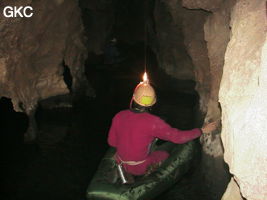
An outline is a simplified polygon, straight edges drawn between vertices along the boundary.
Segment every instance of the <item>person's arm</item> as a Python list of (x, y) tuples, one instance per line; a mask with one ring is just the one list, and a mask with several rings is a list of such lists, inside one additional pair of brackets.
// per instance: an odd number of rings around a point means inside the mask
[(181, 130), (174, 128), (173, 128), (168, 124), (159, 118), (157, 118), (155, 122), (155, 125), (152, 132), (153, 136), (161, 139), (164, 140), (170, 141), (174, 143), (180, 144), (185, 143), (201, 136), (202, 132), (200, 128), (196, 128), (191, 130)]
[(110, 128), (108, 136), (108, 144), (113, 147), (116, 147), (116, 127), (115, 118), (113, 118), (111, 127)]

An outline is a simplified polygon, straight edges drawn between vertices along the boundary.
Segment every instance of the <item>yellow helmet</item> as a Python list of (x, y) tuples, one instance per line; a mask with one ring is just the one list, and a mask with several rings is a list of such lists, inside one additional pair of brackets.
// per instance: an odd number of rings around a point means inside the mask
[(153, 106), (156, 102), (156, 96), (155, 92), (153, 88), (149, 83), (145, 82), (140, 82), (136, 87), (133, 94), (133, 98), (132, 99), (138, 104), (142, 106), (147, 107)]

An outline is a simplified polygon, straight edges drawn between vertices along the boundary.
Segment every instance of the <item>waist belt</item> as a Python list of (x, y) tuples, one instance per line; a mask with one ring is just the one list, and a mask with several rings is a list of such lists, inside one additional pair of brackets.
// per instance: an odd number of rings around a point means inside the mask
[(133, 166), (141, 164), (145, 162), (147, 160), (135, 161), (125, 161), (120, 158), (118, 154), (116, 154), (117, 158), (119, 159), (121, 164), (125, 164)]

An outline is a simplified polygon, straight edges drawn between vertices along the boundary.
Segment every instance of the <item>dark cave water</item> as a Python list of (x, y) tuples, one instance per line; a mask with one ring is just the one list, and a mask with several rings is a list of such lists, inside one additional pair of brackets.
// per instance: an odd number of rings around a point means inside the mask
[[(85, 191), (101, 159), (108, 147), (106, 140), (113, 115), (122, 109), (127, 109), (134, 88), (141, 79), (143, 72), (143, 67), (142, 55), (137, 48), (127, 52), (129, 58), (120, 64), (110, 65), (104, 65), (100, 63), (88, 63), (87, 72), (88, 79), (96, 90), (96, 98), (82, 97), (74, 100), (73, 106), (68, 108), (46, 109), (39, 105), (36, 117), (39, 129), (39, 138), (37, 144), (23, 144), (23, 133), (26, 129), (28, 121), (26, 116), (20, 113), (13, 112), (12, 109), (2, 112), (2, 121), (5, 126), (1, 125), (1, 156), (1, 189), (0, 198), (4, 200), (27, 200), (31, 199), (46, 200), (81, 200), (85, 199)], [(194, 114), (196, 112), (198, 99), (194, 92), (185, 93), (180, 90), (187, 88), (191, 89), (195, 86), (192, 82), (188, 81), (179, 82), (162, 73), (159, 69), (156, 68), (156, 63), (152, 63), (157, 70), (148, 69), (149, 75), (155, 86), (158, 96), (158, 102), (153, 112), (163, 118), (173, 126), (182, 129), (188, 129), (193, 128)], [(191, 186), (189, 178), (185, 178), (173, 188), (169, 191), (162, 195), (156, 199), (204, 199), (195, 194), (197, 190)], [(175, 84), (179, 85), (178, 89), (172, 86)]]

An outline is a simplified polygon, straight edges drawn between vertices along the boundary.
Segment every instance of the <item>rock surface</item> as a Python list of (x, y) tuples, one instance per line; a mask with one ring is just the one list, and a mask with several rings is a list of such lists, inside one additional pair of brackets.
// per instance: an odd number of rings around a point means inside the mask
[(183, 19), (182, 24), (184, 39), (184, 43), (187, 51), (191, 58), (194, 65), (194, 72), (196, 84), (196, 89), (200, 97), (200, 109), (202, 113), (207, 113), (207, 103), (209, 99), (211, 83), (210, 71), (208, 53), (206, 42), (204, 39), (204, 31), (203, 27), (207, 17), (208, 13), (198, 10), (193, 10), (181, 9), (180, 13), (181, 13)]
[(223, 70), (224, 62), (224, 57), (227, 45), (230, 39), (230, 17), (232, 8), (236, 0), (228, 0), (223, 3), (219, 9), (211, 14), (207, 19), (204, 26), (205, 35), (205, 39), (207, 43), (208, 53), (210, 65), (210, 77), (211, 81), (210, 86), (210, 96), (209, 100), (207, 104), (208, 110), (207, 109), (206, 121), (211, 121), (220, 119), (221, 115), (218, 99), (219, 88)]
[[(224, 62), (224, 56), (230, 36), (230, 31), (229, 26), (231, 9), (234, 1), (230, 0), (224, 2), (221, 7), (216, 9), (213, 13), (209, 13), (198, 10), (186, 10), (183, 12), (184, 20), (184, 28), (183, 26), (186, 47), (193, 61), (195, 68), (194, 68), (197, 84), (196, 89), (200, 96), (200, 109), (203, 114), (205, 114), (204, 121), (206, 122), (220, 120), (221, 114), (218, 99), (219, 86), (222, 74)], [(202, 155), (201, 172), (204, 184), (204, 188), (210, 188), (210, 197), (213, 199), (220, 199), (226, 188), (229, 178), (229, 173), (223, 159), (223, 149), (220, 134), (220, 128), (215, 133), (201, 136), (202, 150), (203, 150)], [(205, 4), (201, 6), (205, 9)]]
[[(162, 68), (177, 79), (192, 79), (196, 81), (196, 89), (200, 97), (200, 110), (202, 114), (197, 116), (198, 120), (196, 126), (201, 126), (203, 122), (215, 121), (220, 119), (221, 115), (218, 99), (219, 86), (221, 78), (224, 61), (224, 56), (230, 37), (230, 30), (229, 26), (230, 20), (230, 14), (234, 1), (229, 0), (222, 3), (221, 1), (214, 2), (202, 1), (202, 4), (194, 0), (195, 5), (189, 7), (190, 9), (186, 9), (182, 7), (182, 2), (185, 7), (185, 1), (177, 0), (173, 0), (165, 2), (161, 1), (156, 1), (154, 14), (155, 18), (156, 39), (158, 44), (157, 48), (154, 48), (160, 62)], [(198, 175), (202, 182), (203, 191), (208, 189), (210, 199), (220, 199), (227, 186), (229, 179), (229, 173), (223, 159), (223, 149), (220, 134), (220, 128), (215, 133), (203, 136), (201, 140), (203, 152), (201, 166)], [(185, 62), (189, 54), (191, 61), (191, 67), (187, 67), (183, 64), (179, 65), (178, 63), (180, 54)], [(212, 14), (203, 10), (190, 10), (193, 8), (200, 8), (195, 6), (201, 6), (202, 9), (211, 10), (215, 10)], [(187, 74), (194, 73), (194, 77), (186, 76), (182, 74), (187, 69)]]
[[(219, 129), (214, 133), (201, 138), (203, 149), (203, 158), (201, 167), (206, 171), (203, 177), (204, 183), (208, 183), (212, 199), (219, 199), (227, 185), (228, 177), (227, 167), (223, 160), (223, 155), (239, 187), (235, 187), (237, 194), (240, 186), (242, 196), (249, 200), (260, 200), (267, 199), (267, 149), (266, 125), (267, 113), (266, 106), (267, 102), (266, 75), (267, 58), (266, 29), (266, 1), (262, 0), (251, 1), (247, 0), (205, 1), (197, 1), (183, 0), (182, 5), (190, 9), (183, 9), (178, 0), (173, 0), (168, 2), (156, 1), (154, 14), (155, 18), (156, 36), (158, 43), (156, 50), (161, 67), (180, 80), (184, 71), (189, 68), (178, 68), (185, 65), (178, 65), (178, 53), (184, 52), (178, 48), (186, 48), (194, 65), (195, 79), (197, 83), (197, 90), (200, 96), (200, 108), (205, 117), (205, 122), (217, 120), (222, 117), (222, 142)], [(233, 180), (229, 185), (225, 198), (233, 184)], [(200, 10), (190, 10), (192, 9), (202, 9), (213, 12), (209, 13)], [(220, 91), (220, 106), (218, 100), (219, 89)], [(184, 45), (181, 45), (181, 40), (184, 40)]]
[(157, 56), (157, 59), (160, 67), (165, 70), (167, 74), (171, 75), (171, 76), (181, 80), (194, 80), (193, 66), (192, 62), (185, 49), (185, 46), (183, 41), (182, 22), (182, 17), (179, 11), (183, 9), (180, 3), (180, 0), (166, 1), (156, 0), (155, 3), (154, 13), (155, 29), (155, 37), (154, 42), (157, 44), (152, 44), (153, 49)]
[(221, 3), (224, 1), (222, 0), (182, 0), (183, 6), (190, 9), (201, 9), (209, 11), (213, 11), (219, 8)]
[(232, 177), (231, 180), (228, 185), (226, 190), (221, 200), (243, 200), (243, 199), (240, 193), (240, 190), (237, 184)]
[(266, 122), (267, 118), (267, 65), (266, 18), (266, 0), (260, 0), (250, 1), (248, 0), (238, 0), (231, 15), (231, 38), (226, 50), (225, 60), (219, 98), (222, 108), (222, 139), (225, 151), (224, 156), (225, 160), (228, 164), (230, 169), (241, 190), (242, 196), (249, 200), (260, 200), (267, 199), (267, 137), (266, 132), (267, 126)]
[[(221, 79), (223, 70), (224, 62), (224, 57), (227, 45), (230, 39), (230, 16), (232, 8), (235, 2), (234, 0), (227, 0), (222, 3), (221, 7), (208, 16), (207, 20), (204, 25), (205, 39), (207, 43), (209, 61), (210, 83), (209, 99), (205, 103), (207, 106), (207, 110), (205, 120), (205, 122), (214, 121), (220, 120), (221, 116), (221, 110), (218, 100), (218, 96), (220, 84)], [(208, 185), (212, 185), (212, 190), (214, 199), (219, 199), (223, 194), (229, 180), (229, 173), (226, 165), (223, 159), (223, 154), (224, 152), (221, 140), (220, 128), (217, 132), (210, 135), (206, 135), (201, 137), (203, 152), (203, 162), (204, 164), (203, 173), (206, 178)], [(211, 169), (206, 173), (204, 173), (205, 169)]]
[(83, 25), (82, 24), (78, 2), (74, 0), (64, 1), (48, 1), (40, 0), (36, 1), (26, 0), (17, 1), (1, 0), (1, 10), (6, 6), (24, 6), (29, 5), (33, 7), (34, 13), (31, 18), (5, 18), (2, 13), (0, 16), (0, 35), (1, 39), (0, 48), (0, 96), (11, 97), (15, 111), (23, 111), (30, 115), (34, 112), (35, 107), (38, 101), (53, 96), (70, 93), (64, 81), (63, 72), (64, 72), (63, 63), (69, 68), (72, 78), (72, 87), (73, 91), (77, 90), (85, 80), (83, 69), (85, 60), (87, 56), (87, 51), (84, 45)]

